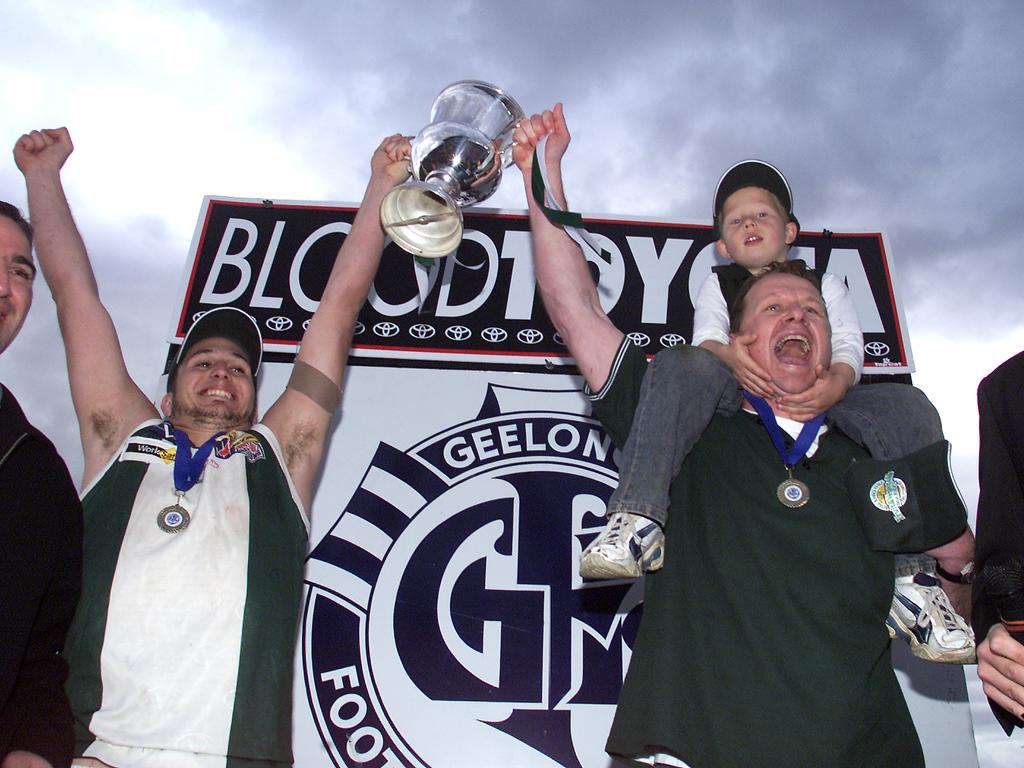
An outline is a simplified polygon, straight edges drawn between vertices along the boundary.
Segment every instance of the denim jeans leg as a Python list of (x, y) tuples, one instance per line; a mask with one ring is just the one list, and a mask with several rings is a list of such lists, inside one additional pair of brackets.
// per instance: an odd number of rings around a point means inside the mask
[(868, 450), (873, 458), (882, 460), (900, 458), (942, 440), (943, 436), (939, 414), (923, 392), (910, 385), (894, 383), (856, 385), (848, 391), (845, 398), (830, 409), (829, 415), (837, 426), (853, 440)]
[(699, 347), (677, 345), (656, 355), (649, 365), (642, 383), (640, 396), (630, 433), (621, 455), (619, 483), (609, 502), (608, 515), (625, 512), (651, 518), (663, 526), (667, 523), (670, 487), (685, 458), (716, 412), (734, 413), (743, 402), (738, 385), (728, 368), (715, 355)]

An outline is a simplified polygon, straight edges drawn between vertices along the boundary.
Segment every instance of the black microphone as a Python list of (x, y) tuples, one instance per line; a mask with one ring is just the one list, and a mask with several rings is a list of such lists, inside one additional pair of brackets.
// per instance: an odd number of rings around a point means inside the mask
[(983, 594), (994, 605), (1001, 621), (1013, 638), (1024, 645), (1024, 560), (1019, 556), (998, 554), (990, 557), (982, 572)]

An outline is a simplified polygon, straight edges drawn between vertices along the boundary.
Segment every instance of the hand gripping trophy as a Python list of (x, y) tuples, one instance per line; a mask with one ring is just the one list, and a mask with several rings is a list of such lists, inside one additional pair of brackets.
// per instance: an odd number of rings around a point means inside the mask
[(453, 83), (442, 90), (433, 103), (429, 123), (412, 141), (411, 172), (413, 179), (391, 191), (381, 202), (380, 216), (383, 229), (401, 248), (418, 257), (439, 258), (455, 251), (462, 239), (463, 228), (461, 208), (481, 202), (491, 196), (499, 185), (502, 169), (511, 163), (512, 133), (524, 113), (516, 101), (495, 86), (481, 81), (466, 80)]

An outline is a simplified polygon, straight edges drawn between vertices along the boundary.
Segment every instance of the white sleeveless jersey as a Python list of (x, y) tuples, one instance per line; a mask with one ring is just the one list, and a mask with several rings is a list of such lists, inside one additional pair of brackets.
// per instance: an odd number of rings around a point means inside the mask
[[(292, 659), (309, 525), (284, 466), (275, 436), (263, 425), (227, 434), (216, 443), (198, 483), (179, 497), (172, 482), (176, 446), (168, 424), (153, 420), (137, 430), (83, 495), (86, 529), (83, 598), (68, 639), (66, 654), (71, 665), (68, 688), (76, 718), (77, 754), (100, 759), (111, 765), (170, 766), (226, 766), (229, 757), (290, 763)], [(188, 513), (189, 524), (177, 532), (167, 532), (157, 523), (161, 511), (177, 503)]]

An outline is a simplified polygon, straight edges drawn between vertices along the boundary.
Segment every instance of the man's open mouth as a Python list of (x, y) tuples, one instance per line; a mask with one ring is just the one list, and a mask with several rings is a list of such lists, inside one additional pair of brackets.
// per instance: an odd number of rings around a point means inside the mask
[(797, 334), (788, 334), (777, 340), (774, 346), (773, 350), (776, 356), (780, 358), (796, 358), (805, 359), (810, 353), (811, 347), (807, 337)]

